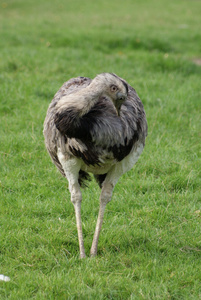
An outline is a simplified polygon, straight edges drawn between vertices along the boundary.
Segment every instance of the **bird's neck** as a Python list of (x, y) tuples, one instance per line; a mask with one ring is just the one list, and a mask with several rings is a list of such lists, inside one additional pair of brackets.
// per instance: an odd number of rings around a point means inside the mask
[(58, 113), (60, 113), (66, 110), (67, 109), (72, 109), (70, 108), (77, 110), (78, 114), (80, 117), (84, 115), (89, 112), (91, 108), (92, 108), (102, 95), (102, 93), (94, 84), (90, 84), (90, 85), (83, 89), (75, 93), (73, 93), (63, 97), (58, 103), (57, 106)]
[(88, 86), (84, 90), (83, 89), (79, 95), (76, 95), (75, 101), (78, 102), (79, 102), (81, 116), (86, 114), (96, 103), (102, 95), (102, 94), (99, 89), (94, 89), (93, 86)]

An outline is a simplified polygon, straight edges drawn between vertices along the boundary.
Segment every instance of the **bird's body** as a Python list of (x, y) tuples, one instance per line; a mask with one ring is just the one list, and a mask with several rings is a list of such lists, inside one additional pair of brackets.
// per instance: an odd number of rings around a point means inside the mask
[(91, 251), (92, 256), (96, 255), (98, 239), (102, 222), (104, 210), (106, 205), (111, 199), (113, 189), (118, 180), (121, 175), (131, 169), (139, 157), (144, 147), (147, 133), (147, 124), (144, 109), (142, 104), (134, 89), (118, 76), (114, 74), (107, 73), (103, 73), (96, 76), (93, 80), (83, 77), (79, 77), (71, 79), (65, 83), (56, 94), (48, 109), (44, 125), (44, 134), (46, 147), (54, 163), (62, 174), (68, 178), (71, 195), (71, 199), (75, 208), (81, 257), (85, 257), (81, 224), (81, 215), (80, 211), (82, 198), (80, 188), (84, 181), (89, 178), (88, 173), (93, 173), (102, 190), (100, 198), (100, 210)]

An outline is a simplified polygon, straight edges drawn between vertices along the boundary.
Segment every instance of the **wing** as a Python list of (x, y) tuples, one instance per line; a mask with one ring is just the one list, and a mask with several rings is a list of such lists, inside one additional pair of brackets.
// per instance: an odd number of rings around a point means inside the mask
[(65, 175), (63, 169), (58, 159), (57, 155), (57, 151), (58, 147), (62, 148), (65, 154), (66, 150), (66, 137), (60, 133), (60, 131), (56, 128), (54, 118), (55, 120), (55, 107), (58, 102), (62, 97), (78, 91), (84, 88), (90, 84), (91, 80), (90, 78), (82, 77), (76, 77), (78, 78), (73, 78), (63, 84), (62, 86), (55, 95), (53, 99), (48, 108), (46, 117), (44, 123), (44, 127), (43, 132), (45, 139), (45, 144), (48, 151), (53, 162), (59, 170), (64, 177)]
[(82, 77), (78, 77), (70, 80), (64, 84), (56, 94), (49, 107), (44, 125), (44, 131), (46, 147), (53, 161), (62, 174), (64, 175), (63, 169), (59, 162), (57, 155), (57, 150), (59, 146), (64, 154), (68, 157), (75, 156), (81, 158), (87, 165), (98, 165), (106, 159), (115, 159), (119, 162), (130, 153), (138, 141), (144, 144), (147, 133), (147, 122), (143, 106), (135, 90), (128, 84), (128, 96), (121, 108), (120, 113), (120, 117), (117, 115), (113, 105), (108, 99), (101, 97), (91, 109), (85, 114), (80, 117), (76, 109), (68, 109), (59, 114), (55, 106), (62, 97), (78, 91), (90, 84), (91, 79)]
[[(87, 128), (91, 138), (92, 142), (98, 150), (99, 148), (106, 149), (108, 153), (112, 153), (114, 158), (118, 161), (120, 161), (129, 154), (138, 141), (143, 144), (145, 144), (145, 139), (147, 135), (147, 124), (146, 117), (143, 105), (139, 97), (136, 92), (128, 83), (128, 97), (124, 103), (121, 107), (120, 113), (120, 117), (117, 116), (114, 110), (112, 105), (101, 99), (99, 101), (89, 113), (83, 117), (83, 123), (85, 122), (90, 125)], [(83, 130), (85, 127), (83, 125)]]
[(80, 115), (79, 109), (78, 111), (76, 107), (69, 107), (55, 114), (55, 123), (57, 128), (63, 136), (67, 138), (66, 147), (74, 156), (82, 158), (86, 164), (97, 165), (106, 158), (115, 159), (120, 162), (124, 157), (128, 155), (135, 144), (138, 140), (144, 144), (147, 133), (147, 127), (146, 118), (143, 106), (135, 90), (128, 84), (128, 96), (121, 108), (120, 117), (117, 114), (111, 101), (104, 97), (100, 97), (87, 113)]

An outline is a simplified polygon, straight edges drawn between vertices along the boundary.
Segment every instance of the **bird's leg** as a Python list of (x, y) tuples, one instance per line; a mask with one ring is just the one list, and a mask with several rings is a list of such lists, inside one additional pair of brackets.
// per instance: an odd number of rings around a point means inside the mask
[(84, 245), (82, 228), (81, 215), (81, 207), (82, 195), (80, 190), (80, 186), (78, 182), (80, 166), (80, 162), (77, 158), (66, 159), (65, 155), (60, 151), (58, 151), (58, 157), (61, 163), (65, 173), (67, 179), (69, 183), (69, 190), (71, 194), (71, 200), (74, 206), (76, 218), (76, 222), (78, 234), (79, 245), (80, 253), (80, 257), (82, 258), (86, 257), (85, 252)]
[(70, 190), (71, 194), (71, 200), (74, 206), (76, 218), (76, 222), (78, 235), (79, 245), (80, 253), (80, 257), (82, 258), (86, 257), (85, 253), (83, 235), (82, 229), (81, 214), (81, 205), (82, 197), (79, 185), (78, 183), (71, 186)]
[(108, 182), (104, 182), (103, 185), (100, 197), (100, 204), (98, 217), (95, 231), (94, 235), (91, 249), (90, 253), (92, 257), (96, 256), (97, 252), (98, 242), (99, 237), (103, 220), (105, 208), (107, 204), (111, 199), (114, 186), (113, 184)]
[(121, 175), (122, 175), (126, 172), (131, 169), (138, 159), (143, 149), (144, 145), (140, 143), (136, 148), (134, 154), (135, 155), (129, 155), (122, 161), (115, 164), (107, 174), (107, 175), (103, 183), (100, 199), (100, 206), (98, 218), (97, 222), (94, 236), (91, 249), (91, 256), (95, 256), (97, 253), (98, 240), (101, 228), (103, 221), (104, 211), (107, 203), (111, 200), (113, 189)]

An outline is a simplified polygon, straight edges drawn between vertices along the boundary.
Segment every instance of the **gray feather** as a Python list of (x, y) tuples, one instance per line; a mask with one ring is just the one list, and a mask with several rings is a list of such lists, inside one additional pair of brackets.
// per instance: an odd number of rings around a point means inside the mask
[(144, 144), (147, 133), (147, 121), (142, 103), (135, 90), (123, 79), (114, 74), (113, 78), (116, 80), (116, 84), (123, 84), (126, 90), (127, 97), (122, 105), (118, 116), (113, 102), (107, 96), (104, 90), (104, 82), (99, 87), (97, 77), (101, 82), (101, 75), (104, 81), (112, 80), (107, 74), (109, 73), (99, 74), (93, 81), (89, 78), (81, 77), (73, 78), (63, 84), (59, 90), (55, 95), (49, 106), (45, 120), (43, 133), (45, 138), (45, 144), (52, 160), (63, 176), (65, 176), (63, 169), (57, 157), (57, 151), (60, 147), (67, 159), (75, 155), (80, 156), (88, 164), (97, 164), (107, 158), (121, 160), (133, 149), (138, 141)]

